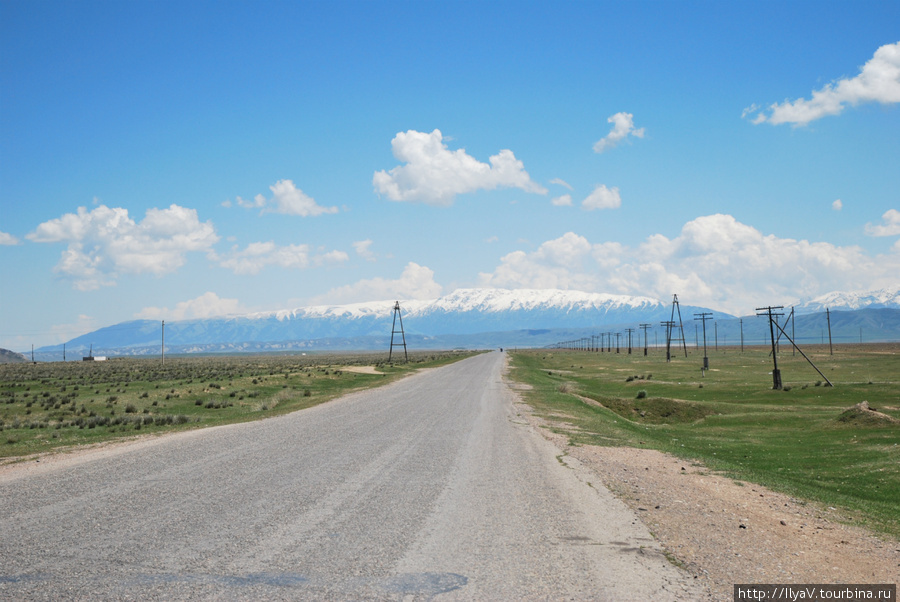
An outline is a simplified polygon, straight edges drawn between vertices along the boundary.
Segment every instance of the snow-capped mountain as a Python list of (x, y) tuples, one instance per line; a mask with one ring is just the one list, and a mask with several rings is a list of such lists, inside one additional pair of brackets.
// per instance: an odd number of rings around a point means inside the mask
[(845, 292), (835, 291), (811, 299), (795, 307), (796, 313), (810, 313), (823, 312), (827, 308), (832, 311), (848, 311), (864, 309), (877, 309), (881, 308), (900, 309), (900, 284), (898, 286), (863, 292)]
[[(401, 315), (412, 317), (425, 317), (436, 314), (463, 314), (469, 317), (473, 314), (488, 314), (494, 317), (507, 312), (556, 312), (575, 313), (596, 311), (602, 314), (633, 310), (645, 310), (659, 307), (663, 305), (660, 301), (645, 297), (590, 293), (566, 290), (500, 289), (458, 289), (452, 293), (434, 300), (407, 300), (401, 302)], [(244, 317), (255, 319), (269, 319), (273, 317), (279, 320), (344, 318), (355, 319), (392, 317), (395, 300), (387, 300), (354, 304), (309, 306), (292, 310), (283, 310), (250, 314)]]
[[(471, 335), (479, 333), (514, 331), (536, 329), (601, 328), (606, 325), (648, 322), (655, 323), (670, 319), (672, 304), (644, 297), (552, 290), (459, 289), (447, 295), (433, 300), (399, 300), (405, 334), (422, 337)], [(165, 322), (165, 341), (167, 346), (269, 344), (285, 342), (368, 337), (391, 337), (395, 300), (339, 305), (324, 305), (236, 316)], [(107, 350), (160, 346), (161, 326), (159, 321), (138, 320), (103, 328), (70, 341), (66, 344), (70, 349), (89, 348)], [(681, 306), (682, 315), (688, 320), (696, 312), (710, 310), (691, 306)], [(720, 312), (713, 312), (719, 318), (731, 317)]]

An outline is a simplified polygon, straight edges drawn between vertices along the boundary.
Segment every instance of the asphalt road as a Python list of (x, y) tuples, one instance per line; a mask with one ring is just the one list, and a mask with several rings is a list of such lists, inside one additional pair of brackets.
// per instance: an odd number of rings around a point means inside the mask
[(110, 599), (473, 600), (691, 600), (699, 597), (690, 578), (669, 563), (638, 518), (518, 417), (514, 395), (502, 380), (503, 354), (494, 352), (417, 374), (389, 386), (358, 393), (286, 417), (166, 436), (54, 462), (33, 463), (0, 473), (0, 599), (31, 600)]

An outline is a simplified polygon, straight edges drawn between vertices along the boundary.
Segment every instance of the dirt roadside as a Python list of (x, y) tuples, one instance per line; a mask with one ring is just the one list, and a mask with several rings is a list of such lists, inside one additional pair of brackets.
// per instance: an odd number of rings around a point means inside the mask
[(567, 437), (552, 432), (547, 421), (535, 416), (527, 404), (519, 402), (519, 413), (559, 449), (591, 470), (605, 486), (636, 512), (661, 543), (671, 559), (690, 573), (708, 589), (712, 600), (733, 600), (733, 584), (746, 583), (834, 584), (897, 583), (900, 579), (900, 541), (875, 536), (864, 528), (856, 527), (836, 510), (793, 498), (750, 483), (742, 483), (712, 473), (704, 467), (654, 450), (616, 447), (570, 446)]

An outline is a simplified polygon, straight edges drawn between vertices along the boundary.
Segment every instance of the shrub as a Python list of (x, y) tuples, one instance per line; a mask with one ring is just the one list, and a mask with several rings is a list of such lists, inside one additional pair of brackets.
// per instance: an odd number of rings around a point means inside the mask
[(132, 404), (127, 404), (125, 408), (125, 412), (128, 413), (133, 413), (137, 412), (137, 407)]
[(643, 399), (647, 397), (647, 393), (646, 390), (642, 390), (638, 391), (636, 398), (639, 399)]

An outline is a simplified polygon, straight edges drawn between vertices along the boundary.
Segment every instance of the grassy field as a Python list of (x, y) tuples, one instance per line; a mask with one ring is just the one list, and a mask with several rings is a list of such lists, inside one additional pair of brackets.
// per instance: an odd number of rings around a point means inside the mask
[[(573, 444), (643, 447), (657, 449), (700, 462), (735, 479), (758, 483), (796, 496), (846, 510), (856, 523), (863, 523), (876, 530), (900, 537), (900, 345), (845, 345), (836, 347), (832, 356), (827, 345), (803, 350), (835, 386), (830, 387), (802, 356), (783, 346), (778, 358), (784, 389), (774, 391), (769, 348), (709, 350), (710, 371), (701, 374), (703, 350), (690, 349), (666, 363), (664, 350), (651, 349), (648, 357), (638, 348), (633, 354), (566, 350), (533, 350), (513, 353), (511, 378), (532, 386), (525, 396), (537, 413), (561, 423), (558, 430), (568, 435)], [(850, 409), (865, 400), (875, 412)]]
[(95, 443), (142, 433), (177, 430), (245, 421), (281, 414), (313, 406), (353, 390), (382, 385), (415, 370), (444, 364), (472, 355), (466, 352), (411, 352), (409, 363), (387, 364), (387, 354), (268, 355), (209, 357), (168, 357), (164, 364), (158, 359), (113, 359), (103, 362), (62, 362), (29, 364), (0, 364), (0, 458), (23, 456), (73, 445)]

